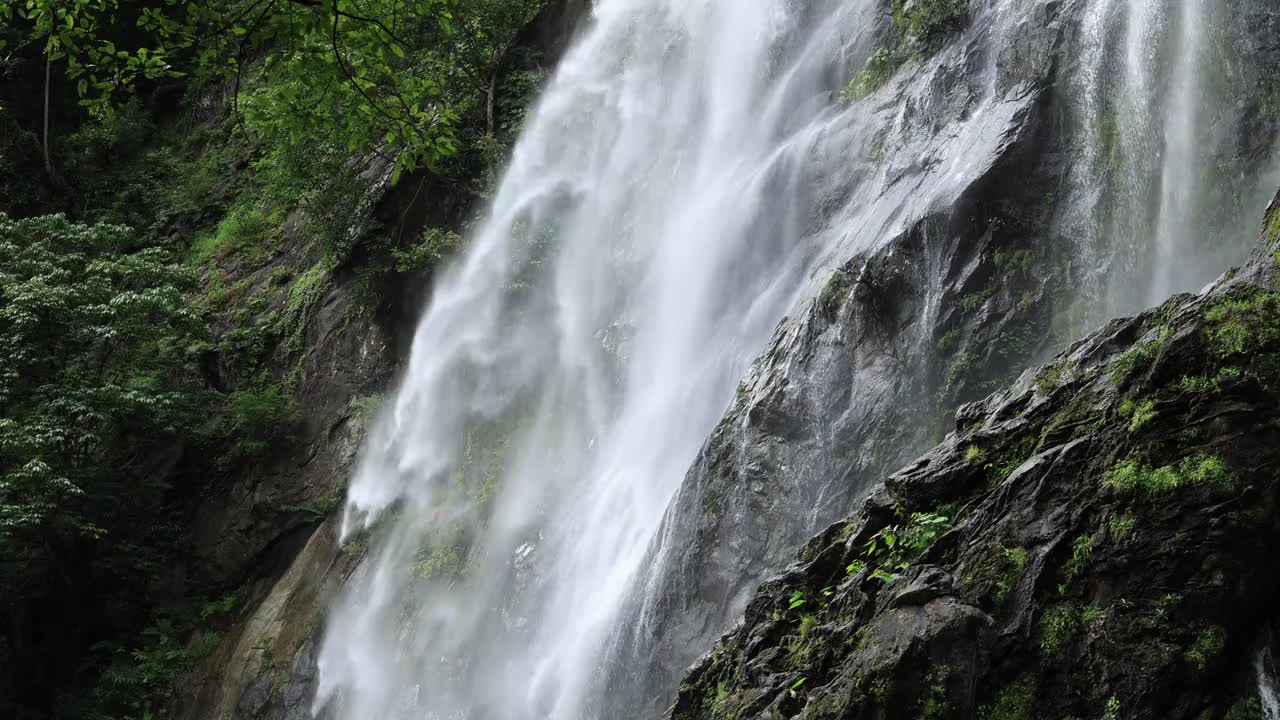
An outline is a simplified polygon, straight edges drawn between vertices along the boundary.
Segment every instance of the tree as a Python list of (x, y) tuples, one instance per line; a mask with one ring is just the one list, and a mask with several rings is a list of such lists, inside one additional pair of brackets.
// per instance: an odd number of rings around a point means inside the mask
[[(374, 148), (394, 154), (396, 172), (448, 156), (456, 151), (455, 131), (464, 84), (491, 92), (496, 68), (517, 34), (541, 5), (541, 0), (161, 0), (122, 3), (118, 0), (0, 0), (0, 20), (11, 27), (0, 43), (40, 49), (45, 71), (45, 157), (48, 164), (49, 67), (62, 62), (83, 106), (96, 115), (108, 114), (120, 97), (133, 92), (139, 81), (188, 76), (200, 83), (225, 79), (233, 84), (232, 105), (250, 120), (249, 128), (272, 141), (274, 147), (300, 147), (317, 141), (349, 154)], [(251, 64), (260, 71), (250, 78), (245, 71)], [(256, 77), (271, 77), (271, 83), (253, 83)]]
[(159, 248), (133, 250), (131, 231), (121, 226), (72, 224), (60, 215), (15, 221), (0, 213), (0, 614), (0, 652), (39, 679), (41, 666), (62, 651), (75, 651), (74, 641), (59, 649), (39, 635), (49, 625), (32, 619), (58, 610), (58, 603), (79, 603), (79, 623), (92, 628), (95, 613), (111, 613), (118, 608), (84, 609), (84, 597), (98, 597), (104, 587), (136, 595), (156, 571), (154, 534), (162, 529), (166, 474), (156, 470), (181, 455), (182, 441), (196, 427), (200, 394), (193, 356), (206, 338), (202, 320), (187, 307), (183, 294), (196, 285), (190, 272), (170, 263)]

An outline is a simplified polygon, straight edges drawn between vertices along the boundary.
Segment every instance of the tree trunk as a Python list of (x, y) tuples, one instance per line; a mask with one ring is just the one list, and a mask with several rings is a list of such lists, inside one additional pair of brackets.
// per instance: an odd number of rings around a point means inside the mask
[(486, 114), (486, 127), (488, 135), (495, 135), (494, 121), (495, 91), (498, 73), (496, 69), (491, 73), (487, 91)]
[(43, 156), (46, 171), (49, 177), (53, 179), (54, 173), (50, 152), (50, 141), (49, 132), (50, 120), (50, 102), (52, 55), (46, 51), (46, 67), (45, 72), (44, 95), (43, 138)]

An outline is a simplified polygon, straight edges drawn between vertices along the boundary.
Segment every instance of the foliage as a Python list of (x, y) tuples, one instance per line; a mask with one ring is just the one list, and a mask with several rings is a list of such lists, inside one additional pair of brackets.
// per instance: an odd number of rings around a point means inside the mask
[(232, 463), (262, 454), (270, 448), (273, 441), (285, 435), (297, 420), (297, 409), (295, 399), (278, 384), (263, 383), (238, 389), (229, 394), (217, 432), (225, 438), (229, 446), (228, 454), (223, 462)]
[[(459, 118), (475, 102), (474, 89), (493, 80), (518, 31), (541, 5), (537, 0), (221, 0), (201, 3), (173, 1), (121, 5), (117, 0), (0, 0), (0, 18), (10, 25), (9, 39), (20, 50), (35, 48), (74, 82), (81, 103), (95, 116), (106, 117), (143, 82), (189, 76), (197, 82), (233, 80), (233, 104), (244, 113), (244, 127), (271, 148), (345, 156), (379, 147), (393, 151), (395, 172), (449, 156), (457, 150), (456, 131)], [(262, 57), (251, 73), (246, 68), (249, 58)]]
[(985, 452), (976, 445), (971, 444), (966, 447), (963, 455), (965, 462), (970, 463), (979, 464), (983, 462), (985, 458)]
[[(146, 454), (163, 448), (163, 441), (189, 428), (193, 398), (187, 360), (194, 344), (203, 337), (200, 319), (187, 308), (181, 293), (195, 287), (194, 277), (152, 248), (129, 253), (130, 232), (124, 227), (72, 225), (59, 215), (15, 222), (0, 214), (0, 412), (0, 536), (7, 542), (33, 542), (44, 533), (100, 539), (110, 531), (101, 507), (124, 501), (134, 487), (144, 483), (140, 466)], [(104, 469), (113, 467), (122, 476), (107, 480)]]
[(957, 329), (953, 329), (946, 332), (937, 342), (937, 350), (943, 354), (948, 354), (954, 351), (959, 343), (961, 332)]
[(1029, 673), (1023, 675), (1000, 691), (992, 703), (979, 707), (978, 716), (980, 720), (1033, 720), (1037, 689), (1035, 676)]
[(1123, 540), (1127, 539), (1133, 535), (1136, 525), (1136, 520), (1134, 515), (1130, 513), (1114, 514), (1107, 523), (1112, 537), (1119, 540)]
[(1092, 535), (1080, 535), (1073, 541), (1072, 550), (1072, 555), (1063, 566), (1061, 581), (1058, 588), (1061, 594), (1066, 594), (1077, 579), (1081, 577), (1087, 569), (1092, 557), (1094, 541)]
[(1158, 415), (1155, 411), (1155, 400), (1148, 400), (1132, 407), (1132, 414), (1127, 428), (1130, 433), (1136, 432), (1150, 423)]
[(303, 348), (313, 309), (327, 291), (330, 272), (330, 261), (323, 257), (295, 279), (290, 288), (286, 305), (281, 318), (280, 335), (283, 339), (283, 347), (286, 352), (300, 352)]
[(1001, 553), (999, 557), (999, 571), (994, 580), (993, 594), (996, 605), (1002, 605), (1008, 597), (1025, 569), (1028, 562), (1028, 554), (1025, 548), (1019, 547), (1006, 548), (1001, 548)]
[(1112, 380), (1118, 386), (1124, 385), (1136, 374), (1150, 365), (1156, 358), (1162, 343), (1154, 340), (1141, 343), (1125, 353), (1114, 363), (1112, 370)]
[(1107, 613), (1105, 609), (1094, 605), (1090, 605), (1082, 609), (1080, 615), (1081, 623), (1087, 627), (1093, 628), (1105, 620)]
[(836, 270), (824, 286), (817, 299), (817, 307), (822, 316), (829, 321), (834, 321), (837, 317), (840, 310), (846, 300), (851, 287), (850, 279), (844, 270)]
[(1070, 641), (1077, 631), (1079, 622), (1079, 616), (1074, 606), (1069, 603), (1064, 603), (1050, 607), (1044, 613), (1041, 620), (1041, 648), (1046, 656), (1053, 656), (1058, 654), (1066, 643)]
[(975, 365), (975, 360), (973, 355), (967, 351), (961, 351), (954, 359), (948, 371), (945, 381), (946, 388), (953, 388), (973, 370)]
[(964, 295), (960, 300), (960, 304), (965, 313), (971, 313), (981, 308), (994, 296), (996, 288), (994, 284), (989, 284), (981, 289)]
[(1210, 626), (1201, 630), (1192, 645), (1183, 655), (1186, 660), (1196, 671), (1204, 671), (1208, 661), (1220, 655), (1225, 647), (1227, 637), (1225, 629), (1219, 626)]
[(1276, 324), (1280, 316), (1280, 293), (1272, 293), (1256, 290), (1249, 290), (1220, 298), (1205, 313), (1206, 326), (1205, 333), (1214, 352), (1223, 357), (1249, 357), (1259, 352), (1265, 346), (1280, 340), (1280, 325)]
[(841, 100), (847, 104), (862, 100), (884, 85), (891, 78), (898, 67), (900, 62), (895, 54), (891, 53), (887, 48), (882, 47), (875, 50), (865, 63), (864, 69), (852, 78), (841, 94)]
[[(951, 526), (951, 518), (940, 514), (928, 512), (911, 513), (908, 522), (885, 527), (875, 533), (865, 544), (862, 554), (868, 564), (874, 567), (873, 576), (887, 581), (896, 577), (896, 573), (904, 569)], [(855, 571), (851, 567), (846, 569), (851, 573)]]
[[(3, 646), (16, 662), (35, 667), (62, 652), (74, 651), (74, 640), (117, 613), (125, 613), (142, 599), (140, 593), (173, 546), (172, 529), (164, 514), (167, 483), (158, 468), (174, 461), (183, 449), (183, 439), (197, 434), (203, 392), (194, 371), (194, 356), (207, 341), (203, 324), (183, 297), (197, 286), (193, 273), (173, 263), (157, 248), (137, 248), (133, 233), (122, 226), (73, 224), (60, 215), (14, 221), (0, 213), (0, 589), (0, 611), (5, 616)], [(72, 603), (94, 596), (93, 607), (79, 606), (75, 628), (58, 634), (64, 644), (50, 647), (41, 640), (41, 614), (66, 612), (62, 603)], [(38, 681), (62, 683), (60, 676)]]
[(263, 208), (250, 202), (241, 202), (233, 207), (222, 220), (214, 231), (197, 238), (192, 247), (192, 261), (199, 263), (212, 259), (220, 259), (234, 253), (248, 252), (256, 256), (265, 244), (267, 237), (280, 218), (270, 216)]
[[(101, 642), (94, 650), (105, 657), (106, 668), (92, 694), (99, 713), (114, 715), (121, 712), (144, 717), (150, 714), (152, 699), (168, 691), (179, 674), (210, 653), (221, 639), (221, 635), (210, 627), (236, 608), (241, 598), (232, 591), (195, 605), (182, 606), (161, 614), (141, 632), (136, 640), (127, 646)], [(181, 642), (189, 636), (189, 643)]]
[(1265, 714), (1261, 702), (1256, 694), (1253, 694), (1248, 697), (1241, 699), (1231, 706), (1225, 715), (1223, 720), (1265, 720)]
[(1176, 465), (1163, 466), (1154, 469), (1133, 459), (1123, 461), (1105, 473), (1101, 481), (1102, 487), (1116, 492), (1129, 494), (1140, 492), (1150, 496), (1166, 494), (1188, 486), (1208, 486), (1220, 490), (1228, 490), (1235, 484), (1230, 469), (1220, 458), (1209, 454), (1199, 453), (1185, 459)]
[(396, 248), (391, 252), (395, 262), (395, 269), (399, 272), (410, 272), (432, 268), (455, 251), (461, 242), (461, 238), (457, 233), (436, 228), (427, 228), (422, 231), (419, 241), (405, 248)]
[(459, 542), (438, 545), (426, 544), (418, 549), (415, 559), (414, 572), (416, 576), (425, 579), (439, 578), (446, 579), (454, 579), (460, 577), (465, 568), (466, 558), (463, 544)]
[(968, 0), (915, 0), (911, 3), (906, 0), (894, 0), (893, 9), (893, 21), (895, 26), (904, 37), (928, 44), (934, 42), (942, 36), (961, 27), (968, 16)]
[(1062, 382), (1064, 372), (1064, 368), (1059, 364), (1054, 364), (1049, 366), (1037, 377), (1036, 381), (1037, 385), (1042, 392), (1047, 394), (1058, 388)]

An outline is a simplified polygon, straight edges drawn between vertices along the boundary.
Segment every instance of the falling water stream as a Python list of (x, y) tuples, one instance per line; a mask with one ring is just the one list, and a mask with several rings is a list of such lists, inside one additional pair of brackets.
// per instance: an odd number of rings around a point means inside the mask
[[(644, 587), (645, 560), (668, 505), (700, 447), (732, 398), (740, 378), (781, 318), (804, 299), (833, 254), (875, 242), (883, 227), (853, 213), (834, 214), (836, 226), (815, 227), (820, 186), (852, 167), (829, 148), (858, 124), (834, 96), (875, 46), (869, 33), (880, 4), (868, 0), (598, 0), (589, 24), (561, 63), (526, 127), (483, 225), (437, 287), (417, 331), (402, 385), (383, 411), (350, 489), (344, 534), (378, 527), (381, 540), (361, 565), (332, 615), (321, 654), (318, 704), (349, 720), (416, 718), (486, 720), (601, 718), (602, 653), (629, 598)], [(1211, 279), (1223, 266), (1173, 262), (1192, 243), (1199, 216), (1183, 214), (1197, 192), (1202, 130), (1197, 31), (1208, 2), (1188, 0), (1172, 18), (1159, 2), (1095, 0), (1097, 62), (1082, 125), (1118, 144), (1078, 166), (1073, 201), (1092, 219), (1110, 202), (1133, 208), (1089, 223), (1092, 246), (1113, 277), (1142, 278), (1142, 302)], [(1102, 188), (1099, 169), (1127, 157), (1121, 186)], [(1179, 58), (1168, 71), (1154, 71), (1153, 52)], [(1170, 245), (1151, 246), (1154, 229), (1165, 228)], [(992, 12), (1023, 3), (974, 3)], [(1125, 69), (1118, 77), (1104, 66), (1115, 61)]]

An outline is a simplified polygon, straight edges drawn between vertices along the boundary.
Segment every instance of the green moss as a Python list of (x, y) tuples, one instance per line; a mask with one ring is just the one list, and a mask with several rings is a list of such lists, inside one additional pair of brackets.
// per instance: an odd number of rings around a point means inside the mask
[(1249, 289), (1225, 296), (1217, 300), (1205, 313), (1205, 335), (1212, 352), (1223, 358), (1242, 357), (1251, 358), (1266, 346), (1280, 340), (1280, 294), (1253, 289)]
[(1034, 720), (1034, 714), (1037, 689), (1035, 676), (1028, 673), (1001, 689), (992, 703), (980, 707), (978, 711), (979, 720)]
[(1118, 386), (1123, 386), (1139, 372), (1145, 369), (1153, 363), (1158, 354), (1162, 343), (1154, 340), (1141, 343), (1122, 355), (1112, 366), (1112, 380)]
[(441, 545), (426, 544), (419, 548), (416, 554), (413, 568), (414, 574), (423, 579), (441, 578), (446, 579), (458, 578), (462, 575), (466, 563), (465, 550), (460, 541)]
[(1215, 625), (1204, 628), (1197, 636), (1191, 647), (1187, 649), (1184, 655), (1185, 660), (1197, 671), (1203, 671), (1209, 661), (1221, 654), (1226, 644), (1227, 636), (1224, 628)]
[(945, 382), (946, 388), (954, 388), (973, 370), (975, 363), (974, 357), (969, 352), (961, 352), (954, 359), (949, 369)]
[(898, 56), (887, 49), (882, 47), (875, 50), (865, 64), (863, 70), (852, 78), (841, 94), (841, 100), (847, 104), (862, 100), (884, 85), (895, 73), (900, 63)]
[(821, 291), (817, 300), (817, 306), (823, 317), (830, 321), (835, 320), (844, 304), (851, 288), (851, 282), (845, 270), (836, 270)]
[(990, 478), (993, 483), (1000, 483), (1007, 479), (1011, 474), (1034, 454), (1038, 443), (1038, 438), (1032, 435), (1026, 435), (1008, 447), (1000, 451), (997, 456), (988, 466), (990, 470)]
[(1267, 219), (1266, 236), (1271, 243), (1280, 243), (1280, 207), (1271, 212)]
[(958, 345), (960, 337), (960, 333), (959, 329), (952, 329), (944, 334), (937, 343), (937, 350), (943, 354), (949, 354), (955, 350)]
[(1147, 425), (1156, 418), (1157, 414), (1154, 409), (1156, 404), (1154, 400), (1146, 400), (1132, 409), (1132, 415), (1127, 428), (1130, 433), (1136, 432)]
[(281, 318), (280, 334), (283, 339), (284, 349), (289, 352), (299, 352), (304, 345), (313, 310), (324, 295), (328, 287), (328, 282), (331, 265), (327, 258), (322, 258), (295, 279), (290, 289), (286, 305)]
[(820, 654), (824, 646), (824, 641), (812, 632), (818, 623), (815, 615), (808, 613), (802, 615), (796, 627), (796, 631), (787, 647), (787, 662), (789, 666), (798, 669), (804, 669)]
[(1152, 468), (1131, 459), (1123, 461), (1105, 473), (1100, 484), (1105, 489), (1124, 494), (1142, 493), (1151, 496), (1164, 495), (1189, 486), (1210, 486), (1220, 490), (1230, 490), (1234, 485), (1234, 479), (1228, 466), (1217, 456), (1200, 453), (1187, 458), (1175, 465)]
[(1002, 548), (1003, 559), (1001, 572), (995, 580), (993, 597), (997, 605), (1003, 605), (1024, 571), (1028, 561), (1028, 555), (1026, 549), (1021, 547)]
[(1037, 385), (1042, 392), (1046, 394), (1050, 393), (1061, 385), (1063, 374), (1063, 367), (1057, 363), (1044, 369), (1036, 381)]
[(1108, 111), (1101, 114), (1097, 128), (1099, 153), (1108, 171), (1113, 172), (1119, 171), (1122, 166), (1121, 160), (1122, 138), (1119, 123), (1115, 111)]
[(994, 261), (1001, 274), (1005, 276), (1014, 275), (1029, 275), (1035, 265), (1035, 253), (1029, 249), (1021, 249), (1011, 250), (1000, 248), (995, 251)]
[(1061, 581), (1058, 588), (1061, 594), (1066, 594), (1080, 577), (1085, 573), (1092, 558), (1094, 540), (1091, 535), (1080, 535), (1073, 542), (1073, 554), (1064, 565), (1062, 570)]
[(198, 265), (210, 259), (220, 259), (236, 253), (248, 253), (255, 258), (259, 257), (268, 244), (271, 233), (279, 219), (271, 216), (261, 207), (252, 201), (242, 201), (231, 208), (213, 232), (202, 234), (193, 242), (190, 253), (190, 261)]
[(1063, 603), (1050, 607), (1042, 616), (1040, 625), (1041, 633), (1041, 649), (1045, 656), (1050, 657), (1056, 656), (1075, 635), (1079, 626), (1079, 614), (1071, 603)]
[(969, 463), (976, 464), (982, 463), (985, 458), (985, 452), (976, 445), (970, 444), (972, 445), (967, 446), (964, 452), (964, 460)]
[(965, 294), (960, 301), (961, 308), (967, 313), (971, 313), (981, 308), (994, 296), (996, 289), (995, 284), (991, 284), (977, 291)]
[(1112, 515), (1108, 522), (1108, 526), (1111, 534), (1114, 539), (1123, 541), (1133, 536), (1136, 524), (1135, 516), (1131, 513), (1121, 513)]
[(1080, 615), (1081, 624), (1088, 628), (1092, 628), (1098, 626), (1105, 620), (1107, 613), (1105, 609), (1100, 607), (1091, 605), (1082, 609)]
[(905, 40), (914, 40), (926, 44), (932, 44), (947, 34), (962, 27), (968, 15), (968, 0), (916, 0), (908, 6), (907, 0), (894, 0), (893, 9), (893, 23)]
[(1121, 720), (1121, 706), (1117, 697), (1113, 695), (1108, 698), (1104, 711), (1103, 720)]

